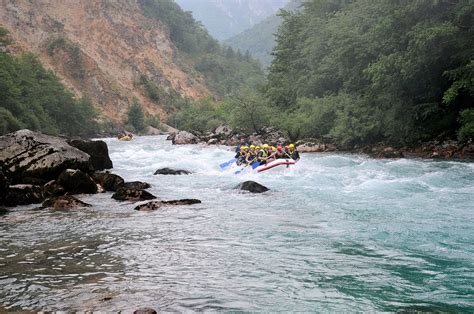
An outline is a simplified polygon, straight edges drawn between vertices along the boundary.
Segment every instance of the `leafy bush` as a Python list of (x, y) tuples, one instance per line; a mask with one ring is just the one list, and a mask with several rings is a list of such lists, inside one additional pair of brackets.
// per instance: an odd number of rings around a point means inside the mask
[(461, 142), (465, 142), (472, 141), (474, 138), (474, 109), (465, 109), (467, 110), (463, 110), (460, 114), (460, 119), (461, 126), (459, 130), (458, 137), (458, 138)]

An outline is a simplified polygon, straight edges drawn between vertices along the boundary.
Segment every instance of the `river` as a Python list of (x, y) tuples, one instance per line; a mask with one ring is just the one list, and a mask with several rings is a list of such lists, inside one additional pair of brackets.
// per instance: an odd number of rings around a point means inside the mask
[[(175, 206), (152, 212), (134, 212), (135, 204), (111, 200), (111, 193), (78, 196), (94, 207), (71, 211), (32, 210), (35, 206), (17, 207), (0, 218), (0, 306), (6, 309), (128, 311), (149, 307), (163, 311), (315, 311), (397, 311), (401, 310), (448, 311), (474, 311), (474, 163), (409, 159), (377, 160), (357, 155), (329, 154), (303, 154), (300, 162), (294, 167), (236, 175), (231, 171), (221, 171), (217, 165), (232, 158), (233, 152), (223, 147), (191, 145), (174, 147), (161, 136), (137, 138), (129, 143), (106, 138), (114, 165), (113, 172), (129, 181), (140, 180), (152, 184), (150, 192), (162, 199), (199, 198), (203, 203), (190, 206)], [(262, 194), (244, 193), (233, 188), (244, 180), (255, 180), (272, 190)], [(153, 176), (154, 170), (164, 167), (174, 167), (194, 171), (191, 176)]]

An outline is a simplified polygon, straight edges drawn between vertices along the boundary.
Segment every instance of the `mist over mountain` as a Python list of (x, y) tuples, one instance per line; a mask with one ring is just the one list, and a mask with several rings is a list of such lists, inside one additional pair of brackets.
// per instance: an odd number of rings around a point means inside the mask
[[(263, 68), (267, 68), (270, 64), (273, 58), (271, 53), (275, 44), (275, 39), (274, 35), (277, 31), (283, 19), (278, 15), (279, 11), (276, 11), (273, 15), (269, 16), (251, 28), (226, 40), (225, 43), (233, 48), (244, 52), (247, 51), (262, 63)], [(292, 0), (283, 8), (286, 10), (297, 10), (303, 2), (303, 0)]]
[(275, 13), (287, 4), (289, 0), (175, 0), (185, 11), (191, 11), (195, 19), (202, 22), (211, 35), (217, 39), (223, 41), (244, 31), (252, 27), (267, 17)]

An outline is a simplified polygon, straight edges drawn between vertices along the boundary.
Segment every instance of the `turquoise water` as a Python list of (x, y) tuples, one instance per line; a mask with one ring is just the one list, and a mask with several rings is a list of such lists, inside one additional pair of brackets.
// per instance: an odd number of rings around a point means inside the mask
[[(203, 204), (172, 207), (153, 212), (135, 212), (133, 203), (119, 203), (110, 199), (111, 193), (79, 197), (84, 201), (94, 204), (94, 208), (65, 212), (33, 211), (31, 206), (17, 208), (0, 218), (0, 305), (7, 309), (82, 310), (131, 311), (141, 307), (150, 307), (159, 310), (329, 311), (392, 311), (409, 310), (474, 311), (474, 163), (415, 160), (373, 160), (363, 156), (334, 154), (303, 154), (300, 162), (294, 167), (234, 175), (232, 170), (222, 171), (216, 165), (232, 158), (233, 153), (224, 147), (190, 146), (172, 146), (161, 137), (142, 137), (130, 142), (107, 140), (115, 172), (128, 180), (142, 180), (152, 184), (150, 191), (162, 199), (199, 198)], [(272, 190), (258, 195), (235, 191), (234, 186), (245, 180), (255, 180)], [(167, 166), (191, 170), (195, 174), (187, 176), (153, 176), (154, 170)]]

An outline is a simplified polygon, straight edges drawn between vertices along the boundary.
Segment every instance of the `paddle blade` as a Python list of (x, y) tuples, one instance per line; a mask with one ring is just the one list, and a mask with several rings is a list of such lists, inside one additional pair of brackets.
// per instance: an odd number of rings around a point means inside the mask
[(256, 162), (251, 165), (252, 167), (252, 169), (254, 169), (258, 167), (259, 165), (260, 167), (260, 162)]
[(235, 162), (237, 160), (234, 158), (230, 160), (219, 165), (220, 168), (223, 169), (229, 166)]

